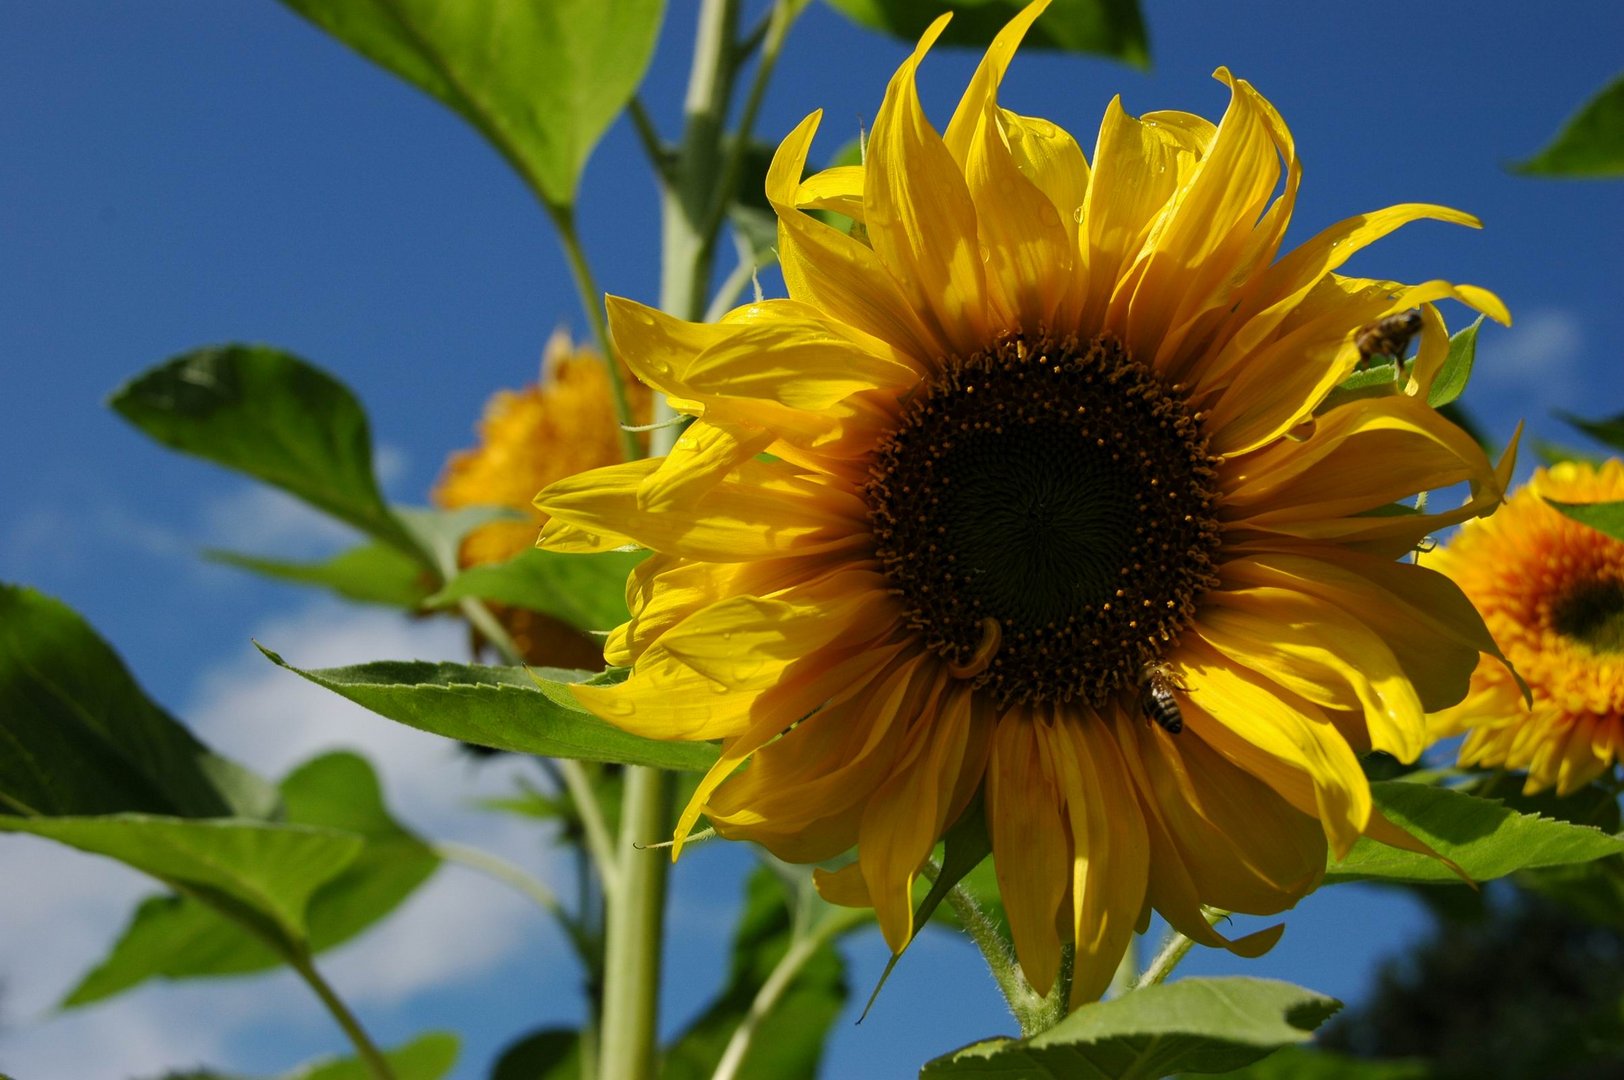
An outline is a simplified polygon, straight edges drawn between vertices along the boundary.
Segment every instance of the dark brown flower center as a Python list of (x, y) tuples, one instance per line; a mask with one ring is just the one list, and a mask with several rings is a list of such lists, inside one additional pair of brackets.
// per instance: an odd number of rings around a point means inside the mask
[(1192, 617), (1198, 597), (1215, 582), (1213, 555), (1219, 541), (1212, 466), (1199, 416), (1188, 411), (1177, 387), (1167, 387), (1109, 336), (1086, 342), (1012, 337), (953, 366), (908, 403), (900, 425), (881, 442), (865, 490), (881, 563), (908, 608), (910, 624), (953, 670), (991, 692), (1001, 704), (1080, 697), (1096, 706), (1136, 680), (1140, 669), (1161, 657)]
[(1552, 606), (1552, 619), (1554, 627), (1560, 634), (1580, 642), (1595, 652), (1624, 653), (1624, 582), (1608, 579), (1587, 581), (1570, 591)]

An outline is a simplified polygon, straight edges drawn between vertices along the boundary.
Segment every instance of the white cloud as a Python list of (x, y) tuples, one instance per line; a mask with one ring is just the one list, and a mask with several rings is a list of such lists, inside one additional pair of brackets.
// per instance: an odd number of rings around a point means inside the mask
[(217, 547), (235, 551), (293, 557), (318, 554), (357, 541), (357, 535), (353, 530), (321, 512), (273, 488), (253, 484), (214, 499), (204, 506), (199, 541), (191, 547)]
[(1476, 373), (1489, 386), (1502, 390), (1538, 389), (1540, 401), (1558, 401), (1566, 399), (1578, 389), (1584, 342), (1582, 324), (1577, 314), (1559, 309), (1540, 309), (1519, 317), (1511, 328), (1492, 332), (1481, 339)]
[[(105, 955), (139, 897), (155, 891), (147, 880), (119, 865), (28, 838), (2, 837), (0, 843), (0, 974), (5, 986), (0, 1032), (0, 1068), (20, 1077), (114, 1080), (202, 1062), (229, 1067), (234, 1037), (273, 1016), (293, 1027), (324, 1022), (305, 989), (287, 975), (174, 984), (152, 983), (103, 1004), (57, 1016), (43, 1015), (82, 973)], [(541, 833), (532, 824), (471, 809), (475, 798), (511, 792), (515, 777), (536, 772), (528, 759), (508, 758), (477, 765), (447, 740), (395, 724), (271, 664), (247, 647), (240, 656), (203, 675), (183, 716), (209, 745), (272, 778), (325, 749), (348, 748), (366, 755), (380, 772), (391, 809), (424, 836), (473, 843), (525, 868), (566, 894), (563, 864), (549, 865)], [(533, 904), (500, 884), (449, 864), (387, 922), (322, 960), (322, 967), (347, 1000), (361, 1011), (404, 1003), (423, 990), (473, 982), (505, 962), (519, 943), (558, 942)], [(336, 666), (376, 659), (444, 659), (466, 654), (465, 630), (453, 621), (411, 621), (402, 616), (323, 601), (260, 625), (252, 636), (301, 666)]]

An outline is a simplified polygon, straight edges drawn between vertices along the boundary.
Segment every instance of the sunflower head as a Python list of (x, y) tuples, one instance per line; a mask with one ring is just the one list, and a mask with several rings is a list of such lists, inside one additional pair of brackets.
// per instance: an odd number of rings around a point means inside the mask
[[(1268, 915), (1292, 906), (1361, 835), (1425, 850), (1376, 811), (1356, 754), (1375, 748), (1412, 760), (1425, 745), (1424, 713), (1459, 702), (1480, 651), (1494, 648), (1474, 609), (1442, 574), (1396, 560), (1436, 529), (1492, 510), (1508, 472), (1426, 403), (1449, 342), (1434, 301), (1453, 299), (1506, 320), (1494, 294), (1469, 285), (1346, 277), (1337, 270), (1353, 252), (1416, 218), (1476, 225), (1461, 212), (1416, 203), (1352, 217), (1281, 253), (1301, 174), (1287, 126), (1251, 84), (1218, 70), (1232, 96), (1220, 124), (1180, 111), (1132, 116), (1112, 100), (1089, 155), (1058, 125), (1002, 108), (997, 89), (1039, 2), (997, 36), (943, 131), (923, 114), (914, 73), (945, 23), (937, 22), (891, 81), (861, 164), (804, 175), (818, 113), (782, 141), (766, 179), (788, 298), (751, 303), (707, 326), (611, 296), (611, 330), (629, 366), (694, 420), (669, 455), (568, 478), (542, 492), (543, 547), (586, 552), (633, 544), (654, 550), (627, 584), (632, 619), (609, 637), (607, 659), (633, 669), (622, 685), (571, 688), (589, 710), (649, 737), (721, 741), (721, 753), (677, 825), (678, 842), (702, 812), (723, 835), (756, 841), (794, 862), (850, 861), (817, 877), (827, 898), (873, 906), (891, 948), (901, 951), (915, 930), (910, 888), (937, 841), (979, 793), (1017, 957), (1040, 993), (1056, 981), (1063, 943), (1075, 944), (1073, 1004), (1096, 998), (1152, 908), (1194, 939), (1253, 955), (1275, 941), (1279, 927), (1230, 942), (1207, 925), (1201, 906)], [(1420, 342), (1408, 384), (1332, 407), (1326, 397), (1361, 362), (1360, 329), (1415, 310)], [(1472, 497), (1447, 513), (1415, 512), (1398, 500), (1464, 482)], [(860, 228), (835, 229), (812, 212), (842, 213)]]
[(1569, 461), (1541, 470), (1490, 519), (1467, 523), (1452, 542), (1426, 559), (1430, 565), (1453, 578), (1481, 611), (1492, 634), (1529, 690), (1528, 700), (1504, 664), (1480, 663), (1464, 701), (1433, 718), (1435, 735), (1467, 734), (1460, 751), (1461, 763), (1527, 771), (1527, 792), (1553, 788), (1566, 796), (1610, 769), (1624, 744), (1624, 543), (1561, 514), (1546, 501), (1581, 503), (1624, 500), (1624, 462), (1614, 458), (1597, 466)]

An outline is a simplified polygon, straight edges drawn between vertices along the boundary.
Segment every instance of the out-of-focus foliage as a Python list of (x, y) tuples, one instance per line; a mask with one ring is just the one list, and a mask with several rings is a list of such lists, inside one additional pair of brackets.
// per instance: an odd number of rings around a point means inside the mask
[(1515, 170), (1526, 175), (1554, 177), (1598, 178), (1624, 177), (1624, 75), (1609, 84), (1570, 118), (1550, 144), (1535, 156), (1514, 166)]

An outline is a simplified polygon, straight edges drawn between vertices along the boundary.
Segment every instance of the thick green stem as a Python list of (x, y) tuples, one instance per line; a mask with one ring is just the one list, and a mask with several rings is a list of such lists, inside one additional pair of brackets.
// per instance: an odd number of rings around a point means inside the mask
[(669, 857), (662, 850), (639, 850), (637, 846), (661, 840), (669, 830), (673, 789), (670, 774), (655, 768), (629, 767), (626, 776), (619, 850), (622, 858), (617, 889), (607, 902), (605, 982), (600, 1069), (602, 1080), (642, 1080), (655, 1074), (662, 929)]
[(356, 1049), (359, 1057), (375, 1080), (395, 1080), (394, 1072), (382, 1053), (343, 1001), (319, 973), (306, 952), (289, 950), (284, 954), (287, 962), (316, 994)]

